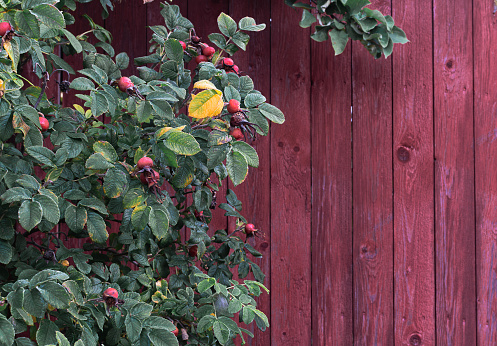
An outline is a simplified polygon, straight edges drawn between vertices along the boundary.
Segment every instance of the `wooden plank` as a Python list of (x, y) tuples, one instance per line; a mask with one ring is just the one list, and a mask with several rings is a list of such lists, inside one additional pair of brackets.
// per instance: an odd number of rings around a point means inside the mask
[[(187, 17), (193, 24), (195, 28), (197, 36), (201, 38), (203, 42), (208, 42), (208, 34), (215, 32), (219, 32), (217, 21), (218, 15), (222, 12), (229, 13), (229, 0), (211, 0), (207, 1), (203, 0), (188, 0), (188, 16), (185, 12), (183, 15)], [(228, 228), (228, 222), (227, 217), (224, 216), (225, 212), (224, 210), (217, 208), (213, 211), (212, 222), (208, 225), (212, 235), (216, 230)], [(225, 196), (227, 191), (228, 179), (227, 179), (222, 182), (223, 186), (217, 194), (217, 202), (218, 204), (226, 202)], [(189, 67), (192, 71), (192, 78), (193, 76), (196, 65), (193, 60), (189, 65)], [(217, 179), (212, 181), (217, 183)]]
[(311, 167), (311, 150), (310, 141), (311, 131), (310, 108), (310, 45), (309, 30), (304, 30), (297, 25), (301, 17), (301, 11), (293, 10), (282, 1), (271, 1), (271, 16), (275, 19), (271, 24), (271, 102), (286, 114), (286, 122), (282, 125), (271, 126), (271, 280), (272, 284), (271, 299), (271, 345), (298, 345), (303, 346), (311, 344)]
[[(249, 142), (256, 149), (259, 156), (260, 166), (256, 168), (250, 168), (249, 175), (244, 183), (233, 189), (243, 204), (243, 215), (260, 230), (261, 237), (255, 237), (248, 241), (263, 255), (263, 259), (254, 259), (255, 263), (259, 265), (266, 276), (264, 283), (269, 289), (271, 280), (270, 269), (271, 261), (270, 204), (270, 145), (269, 136), (266, 137), (259, 137), (253, 142)], [(240, 51), (234, 55), (234, 61), (239, 66), (241, 75), (248, 75), (253, 79), (256, 91), (258, 90), (269, 99), (271, 93), (270, 82), (271, 61), (270, 56), (271, 49), (270, 42), (270, 2), (266, 0), (241, 1), (230, 0), (230, 15), (237, 21), (246, 16), (253, 17), (257, 23), (266, 23), (266, 29), (261, 32), (250, 33), (250, 41), (246, 51)], [(267, 346), (271, 344), (271, 329), (262, 332), (253, 324), (249, 328), (254, 334), (254, 338), (248, 341), (249, 345)], [(270, 319), (271, 306), (269, 294), (263, 293), (257, 300), (259, 310), (263, 311)], [(230, 232), (234, 230), (234, 222), (229, 221)], [(245, 324), (240, 324), (243, 328), (247, 328)]]
[(495, 90), (497, 90), (497, 62), (495, 58), (497, 54), (497, 24), (495, 20), (495, 9), (494, 4), (476, 0), (473, 8), (474, 34), (474, 74), (475, 102), (474, 107), (475, 115), (475, 185), (476, 207), (476, 249), (477, 301), (478, 305), (477, 316), (477, 334), (478, 345), (497, 345), (497, 275), (495, 268), (497, 261), (497, 235), (495, 231), (497, 224), (497, 214), (495, 210), (497, 203), (497, 160), (497, 119), (495, 112), (497, 101)]
[(334, 52), (330, 43), (313, 42), (311, 55), (312, 83), (311, 95), (312, 103), (312, 222), (312, 307), (313, 345), (353, 345), (353, 293), (352, 224), (352, 124), (350, 120), (352, 82), (351, 81), (351, 46), (341, 55), (334, 57)]
[(475, 256), (474, 174), (473, 137), (473, 85), (472, 22), (472, 3), (464, 0), (447, 1), (443, 0), (434, 0), (434, 93), (435, 173), (435, 198), (436, 212), (435, 223), (436, 245), (436, 340), (439, 345), (476, 345)]
[(393, 17), (397, 20), (396, 24), (405, 30), (411, 43), (395, 46), (393, 56), (393, 130), (394, 180), (394, 252), (395, 320), (395, 345), (435, 345), (435, 274), (434, 251), (434, 204), (433, 141), (433, 70), (431, 0), (403, 0), (393, 2)]
[[(353, 249), (354, 259), (354, 339), (355, 345), (394, 345), (393, 286), (393, 206), (392, 196), (393, 190), (392, 167), (392, 60), (374, 60), (361, 44), (354, 42), (352, 58), (353, 100), (353, 203), (354, 245)], [(390, 0), (374, 1), (371, 7), (379, 10), (383, 13), (390, 13)]]

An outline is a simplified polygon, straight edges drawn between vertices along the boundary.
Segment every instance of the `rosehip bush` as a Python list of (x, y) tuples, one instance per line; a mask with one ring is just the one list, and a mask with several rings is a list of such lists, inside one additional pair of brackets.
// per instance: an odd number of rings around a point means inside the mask
[[(235, 69), (233, 53), (246, 48), (250, 32), (263, 30), (265, 26), (246, 16), (237, 23), (224, 13), (218, 19), (220, 33), (209, 34), (210, 43), (202, 42), (190, 21), (180, 14), (178, 6), (164, 4), (161, 13), (165, 21), (151, 26), (150, 55), (134, 59), (140, 75), (130, 76), (121, 73), (130, 63), (127, 53), (114, 54), (110, 33), (90, 20), (91, 30), (83, 33), (70, 32), (78, 0), (18, 0), (0, 2), (0, 28), (5, 28), (0, 55), (0, 197), (0, 345), (230, 345), (238, 334), (243, 342), (252, 334), (235, 323), (255, 324), (264, 331), (268, 326), (268, 318), (257, 307), (255, 298), (265, 291), (263, 272), (252, 260), (262, 256), (245, 240), (256, 231), (240, 212), (242, 206), (233, 190), (227, 189), (226, 203), (217, 203), (220, 187), (230, 179), (235, 187), (245, 181), (251, 167), (259, 166), (258, 156), (252, 145), (252, 138), (268, 134), (269, 122), (284, 123), (284, 114), (254, 88), (254, 80)], [(55, 73), (61, 75), (60, 91), (76, 94), (80, 101), (70, 107), (62, 107), (46, 97), (47, 80)], [(236, 230), (228, 234), (226, 229), (212, 229), (211, 224), (216, 207), (224, 210), (226, 216), (236, 219)], [(60, 46), (65, 56), (77, 53), (83, 60), (83, 70), (76, 71), (54, 51)], [(31, 65), (39, 80), (29, 82), (20, 72)], [(188, 63), (203, 53), (209, 56), (198, 65)], [(227, 110), (228, 102), (236, 105), (236, 115)], [(91, 34), (99, 42), (93, 45), (87, 41)], [(256, 280), (244, 280), (250, 272)]]

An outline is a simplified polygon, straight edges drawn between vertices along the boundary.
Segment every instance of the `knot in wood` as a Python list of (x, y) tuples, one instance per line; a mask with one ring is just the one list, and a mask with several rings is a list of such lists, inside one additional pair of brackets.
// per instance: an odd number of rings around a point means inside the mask
[(376, 257), (376, 246), (374, 242), (375, 241), (369, 240), (365, 242), (360, 246), (360, 258), (363, 259), (370, 260)]
[(422, 341), (420, 335), (416, 334), (414, 334), (410, 337), (409, 342), (409, 344), (415, 346), (420, 346)]
[(404, 163), (408, 162), (410, 159), (410, 153), (409, 149), (403, 146), (402, 146), (398, 148), (397, 153), (397, 157), (399, 160), (400, 161)]

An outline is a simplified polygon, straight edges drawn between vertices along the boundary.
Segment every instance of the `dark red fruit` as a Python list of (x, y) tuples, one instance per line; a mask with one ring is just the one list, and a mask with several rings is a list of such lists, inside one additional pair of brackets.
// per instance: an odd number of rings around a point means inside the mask
[(239, 101), (235, 99), (231, 99), (228, 104), (227, 107), (227, 111), (232, 114), (233, 114), (240, 111), (240, 103)]
[(256, 230), (254, 225), (249, 223), (245, 225), (245, 230), (247, 234), (251, 234), (256, 231)]
[(239, 67), (236, 65), (235, 64), (232, 68), (233, 71), (231, 72), (236, 72), (234, 73), (239, 74)]
[(134, 87), (134, 85), (131, 80), (127, 77), (121, 77), (117, 82), (119, 88), (122, 92), (126, 92), (128, 88), (129, 89)]
[(137, 163), (138, 169), (143, 170), (141, 169), (148, 168), (149, 168), (153, 166), (154, 164), (153, 160), (150, 158), (145, 156), (141, 158), (140, 158)]
[[(142, 172), (140, 176), (140, 180), (143, 184), (148, 185), (147, 177), (150, 177), (149, 180), (152, 179), (151, 174), (147, 172)], [(158, 172), (154, 170), (152, 170), (153, 172), (153, 180), (158, 181), (160, 178), (160, 176)]]
[(103, 298), (105, 299), (109, 297), (111, 297), (117, 299), (118, 297), (118, 291), (116, 289), (112, 288), (109, 288), (105, 290), (103, 294)]
[(8, 22), (0, 22), (0, 36), (4, 36), (7, 32), (12, 31), (12, 27), (10, 23)]
[(223, 65), (226, 67), (231, 67), (231, 69), (234, 65), (234, 63), (232, 59), (230, 58), (224, 58), (223, 61)]
[(230, 135), (234, 137), (236, 140), (240, 140), (244, 138), (243, 132), (238, 128), (234, 128), (230, 133)]
[(215, 53), (215, 48), (209, 46), (205, 46), (207, 47), (204, 47), (202, 51), (203, 55), (210, 57), (211, 56)]
[(177, 328), (173, 331), (171, 332), (176, 336), (178, 336), (179, 332), (178, 328), (176, 327)]
[(198, 246), (196, 245), (192, 245), (194, 246), (190, 247), (188, 252), (190, 257), (197, 257), (198, 250)]
[(49, 127), (49, 121), (44, 117), (39, 117), (40, 124), (42, 132), (43, 131), (47, 131)]
[(195, 57), (195, 61), (198, 65), (199, 64), (202, 62), (207, 62), (208, 60), (208, 58), (204, 55), (199, 55)]
[(187, 47), (185, 42), (181, 41), (179, 41), (184, 51), (185, 49), (186, 51), (186, 47)]

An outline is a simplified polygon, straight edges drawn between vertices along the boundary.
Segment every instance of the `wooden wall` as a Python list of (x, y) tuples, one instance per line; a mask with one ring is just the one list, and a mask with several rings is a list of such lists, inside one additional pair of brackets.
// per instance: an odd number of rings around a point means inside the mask
[[(216, 16), (225, 11), (237, 20), (246, 15), (269, 25), (264, 32), (252, 34), (248, 50), (234, 55), (239, 68), (255, 80), (255, 87), (286, 114), (286, 124), (272, 126), (269, 137), (257, 139), (256, 145), (262, 166), (250, 172), (250, 178), (236, 190), (244, 202), (244, 214), (266, 235), (253, 244), (265, 256), (259, 263), (266, 274), (271, 297), (260, 298), (260, 308), (270, 317), (271, 327), (266, 333), (257, 333), (250, 345), (477, 345), (497, 345), (497, 18), (492, 0), (375, 0), (372, 6), (393, 15), (397, 25), (405, 30), (411, 43), (395, 47), (393, 57), (376, 61), (358, 44), (350, 44), (342, 55), (335, 58), (330, 43), (311, 42), (308, 29), (299, 28), (300, 12), (287, 7), (282, 0), (175, 0), (203, 38), (217, 29)], [(150, 32), (144, 26), (162, 24), (158, 0), (145, 5), (139, 0), (117, 2), (115, 10), (107, 20), (101, 20), (97, 4), (85, 5), (80, 13), (87, 12), (114, 34), (116, 53), (126, 51), (131, 58), (146, 55)], [(213, 228), (233, 228), (232, 222), (220, 217)], [(88, 29), (81, 18), (81, 31)]]

